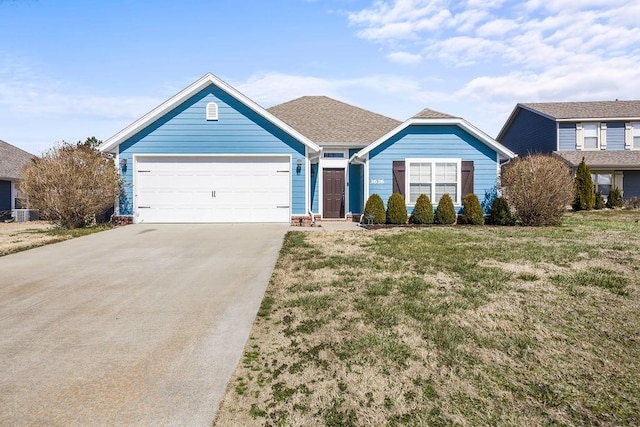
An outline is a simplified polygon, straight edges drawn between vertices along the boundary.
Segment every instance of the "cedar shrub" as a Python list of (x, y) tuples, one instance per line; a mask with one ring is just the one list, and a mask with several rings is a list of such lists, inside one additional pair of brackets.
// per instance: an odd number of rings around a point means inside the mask
[(592, 210), (595, 205), (595, 200), (594, 185), (591, 177), (591, 173), (589, 168), (586, 164), (584, 156), (576, 171), (575, 182), (575, 193), (574, 197), (573, 208), (575, 211), (584, 210)]
[(424, 194), (420, 194), (418, 198), (414, 207), (413, 212), (411, 216), (411, 222), (415, 224), (432, 224), (434, 220), (433, 206), (428, 196)]
[(606, 203), (606, 207), (611, 208), (620, 208), (624, 206), (624, 202), (621, 191), (618, 187), (615, 187), (611, 189), (611, 190)]
[(463, 202), (463, 206), (462, 211), (460, 217), (460, 223), (464, 224), (479, 225), (484, 225), (484, 211), (481, 206), (478, 197), (473, 193), (469, 193), (464, 197)]
[(455, 224), (457, 216), (454, 207), (453, 202), (449, 194), (445, 192), (441, 198), (436, 209), (434, 217), (434, 222), (437, 224)]
[(392, 224), (406, 224), (408, 218), (406, 206), (404, 198), (401, 194), (397, 193), (392, 193), (388, 200), (387, 205), (386, 219), (387, 223)]
[(386, 214), (383, 201), (381, 197), (377, 194), (372, 194), (368, 199), (365, 206), (363, 217), (366, 224), (366, 219), (369, 215), (373, 215), (373, 224), (384, 224), (386, 220)]
[(510, 226), (515, 224), (515, 219), (512, 214), (510, 208), (506, 199), (502, 197), (496, 197), (493, 202), (491, 206), (489, 214), (487, 218), (486, 223), (491, 225)]
[(599, 210), (604, 209), (606, 205), (605, 206), (605, 202), (601, 192), (597, 192), (595, 195), (595, 200), (594, 209)]

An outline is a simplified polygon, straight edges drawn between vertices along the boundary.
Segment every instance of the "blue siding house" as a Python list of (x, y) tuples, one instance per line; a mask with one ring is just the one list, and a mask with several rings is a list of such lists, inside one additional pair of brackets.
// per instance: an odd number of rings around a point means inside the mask
[(207, 74), (103, 143), (100, 150), (114, 154), (124, 183), (124, 190), (118, 201), (116, 215), (124, 222), (276, 222), (304, 225), (319, 219), (360, 220), (366, 199), (375, 192), (386, 200), (393, 191), (404, 195), (410, 212), (418, 193), (427, 193), (435, 205), (445, 192), (450, 194), (459, 208), (464, 195), (472, 191), (481, 198), (496, 185), (501, 162), (515, 157), (513, 153), (464, 120), (427, 109), (403, 123), (391, 118), (323, 96), (305, 96), (270, 108), (266, 110), (212, 74)]
[(515, 154), (463, 119), (434, 111), (429, 109), (425, 109), (353, 156), (352, 161), (362, 163), (364, 167), (364, 192), (367, 197), (375, 193), (386, 201), (393, 192), (403, 194), (410, 214), (418, 197), (422, 193), (428, 195), (433, 204), (437, 204), (444, 193), (449, 193), (457, 209), (461, 210), (462, 200), (466, 194), (475, 193), (481, 201), (486, 192), (496, 188), (501, 162), (515, 158)]
[(640, 101), (600, 101), (590, 102), (523, 103), (516, 106), (497, 137), (498, 141), (521, 155), (532, 153), (553, 153), (575, 169), (584, 158), (591, 171), (596, 191), (602, 193), (606, 198), (613, 187), (621, 188), (624, 198), (640, 197)]

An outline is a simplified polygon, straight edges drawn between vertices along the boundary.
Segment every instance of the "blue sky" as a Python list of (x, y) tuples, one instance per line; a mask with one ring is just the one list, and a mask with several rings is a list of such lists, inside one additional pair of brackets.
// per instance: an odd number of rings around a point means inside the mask
[(130, 1), (0, 0), (0, 139), (38, 155), (59, 141), (77, 141), (93, 135), (105, 140), (206, 73), (214, 73), (266, 108), (304, 95), (326, 95), (403, 121), (426, 107), (463, 117), (494, 138), (517, 102), (640, 99), (640, 2), (624, 0), (529, 0), (513, 2), (501, 0), (336, 0)]

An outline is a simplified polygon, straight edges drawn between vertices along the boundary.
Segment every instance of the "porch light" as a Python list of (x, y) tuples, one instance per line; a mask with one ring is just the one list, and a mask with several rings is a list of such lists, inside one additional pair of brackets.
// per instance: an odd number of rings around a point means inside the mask
[(121, 170), (124, 172), (126, 171), (127, 167), (127, 159), (125, 158), (121, 158), (119, 162)]

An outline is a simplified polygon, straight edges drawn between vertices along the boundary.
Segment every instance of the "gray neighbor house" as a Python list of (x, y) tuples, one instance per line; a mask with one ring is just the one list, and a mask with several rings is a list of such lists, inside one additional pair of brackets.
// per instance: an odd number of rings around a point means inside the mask
[(35, 156), (19, 148), (0, 140), (0, 218), (10, 215), (13, 210), (23, 208), (20, 205), (19, 196), (18, 183), (21, 178), (24, 167), (28, 165)]
[(622, 192), (624, 198), (640, 197), (640, 101), (617, 101), (578, 102), (518, 103), (497, 137), (497, 141), (521, 155), (532, 153), (552, 153), (563, 160), (575, 169), (583, 158), (591, 170), (595, 188), (606, 197), (612, 187), (618, 187)]

